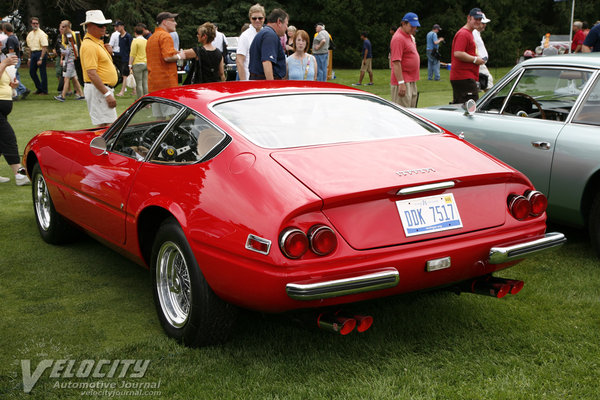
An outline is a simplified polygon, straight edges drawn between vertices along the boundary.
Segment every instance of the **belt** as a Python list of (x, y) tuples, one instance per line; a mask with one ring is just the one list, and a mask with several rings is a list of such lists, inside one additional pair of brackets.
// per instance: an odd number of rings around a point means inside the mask
[[(109, 88), (112, 89), (116, 88), (114, 87), (116, 86), (111, 86), (107, 84), (105, 84), (103, 85)], [(93, 85), (93, 83), (91, 82), (84, 82), (84, 84), (88, 84)]]
[(33, 50), (32, 53), (40, 53), (43, 51), (41, 50)]

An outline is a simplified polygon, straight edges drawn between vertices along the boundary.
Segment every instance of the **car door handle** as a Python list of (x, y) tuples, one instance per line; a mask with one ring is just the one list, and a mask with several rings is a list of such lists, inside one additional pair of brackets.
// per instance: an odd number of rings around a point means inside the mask
[(534, 141), (536, 142), (532, 142), (532, 146), (543, 150), (550, 150), (551, 146), (552, 145), (548, 142), (538, 141)]

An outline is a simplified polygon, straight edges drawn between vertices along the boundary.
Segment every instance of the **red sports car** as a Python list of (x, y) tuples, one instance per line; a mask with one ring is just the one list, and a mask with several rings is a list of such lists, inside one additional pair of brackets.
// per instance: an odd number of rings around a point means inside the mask
[[(167, 334), (192, 347), (226, 340), (238, 307), (268, 312), (313, 308), (320, 310), (347, 303), (439, 287), (449, 287), (501, 297), (519, 290), (523, 282), (492, 277), (491, 273), (511, 266), (529, 255), (562, 245), (566, 238), (560, 233), (545, 233), (545, 199), (523, 174), (431, 123), (372, 94), (335, 84), (285, 81), (273, 82), (252, 81), (179, 87), (154, 93), (135, 102), (110, 128), (69, 132), (47, 131), (35, 136), (25, 148), (25, 164), (32, 181), (33, 202), (39, 231), (46, 242), (57, 244), (70, 239), (77, 227), (151, 270), (157, 314)], [(367, 329), (372, 321), (367, 317), (318, 312), (318, 326), (344, 334)]]

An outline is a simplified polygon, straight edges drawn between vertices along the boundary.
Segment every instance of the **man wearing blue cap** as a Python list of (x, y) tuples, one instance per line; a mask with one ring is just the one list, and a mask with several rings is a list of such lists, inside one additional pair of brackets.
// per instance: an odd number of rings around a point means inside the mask
[(479, 28), (484, 15), (480, 8), (473, 8), (470, 12), (467, 18), (467, 22), (455, 35), (452, 43), (450, 80), (453, 90), (453, 103), (464, 103), (469, 99), (478, 100), (478, 93), (479, 89), (477, 83), (479, 79), (479, 66), (486, 62), (480, 57), (478, 57), (477, 48), (472, 31)]
[(414, 35), (417, 29), (420, 25), (418, 17), (415, 13), (409, 12), (403, 18), (400, 26), (394, 34), (390, 43), (391, 79), (391, 97), (393, 102), (405, 107), (416, 107), (417, 103), (417, 87), (416, 83), (419, 79), (419, 74), (420, 58), (416, 46)]

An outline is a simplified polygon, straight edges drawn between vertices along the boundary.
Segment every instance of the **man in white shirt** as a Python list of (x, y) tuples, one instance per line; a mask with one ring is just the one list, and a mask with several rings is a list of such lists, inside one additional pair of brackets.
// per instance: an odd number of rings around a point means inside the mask
[(253, 40), (257, 33), (262, 29), (264, 21), (265, 15), (264, 7), (257, 3), (250, 8), (249, 15), (251, 26), (241, 34), (238, 40), (238, 46), (236, 52), (236, 63), (239, 79), (240, 81), (245, 80), (249, 80), (249, 51)]
[(113, 55), (116, 54), (118, 55), (120, 52), (119, 43), (120, 33), (118, 29), (118, 27), (115, 22), (115, 24), (113, 24), (114, 28), (114, 32), (111, 35), (109, 41), (109, 45), (111, 46), (113, 53)]
[(213, 40), (212, 45), (217, 48), (221, 51), (223, 55), (225, 55), (226, 47), (226, 38), (224, 34), (219, 31), (218, 32), (218, 28), (215, 24), (216, 32), (215, 39)]
[[(477, 47), (477, 55), (485, 61), (485, 63), (479, 66), (480, 82), (480, 89), (484, 91), (484, 92), (490, 89), (493, 85), (493, 78), (486, 65), (488, 58), (488, 53), (484, 43), (482, 39), (481, 34), (486, 28), (487, 23), (492, 21), (486, 17), (483, 13), (483, 17), (480, 24), (477, 28), (473, 30), (473, 35), (475, 43)], [(486, 78), (482, 79), (481, 74)]]

